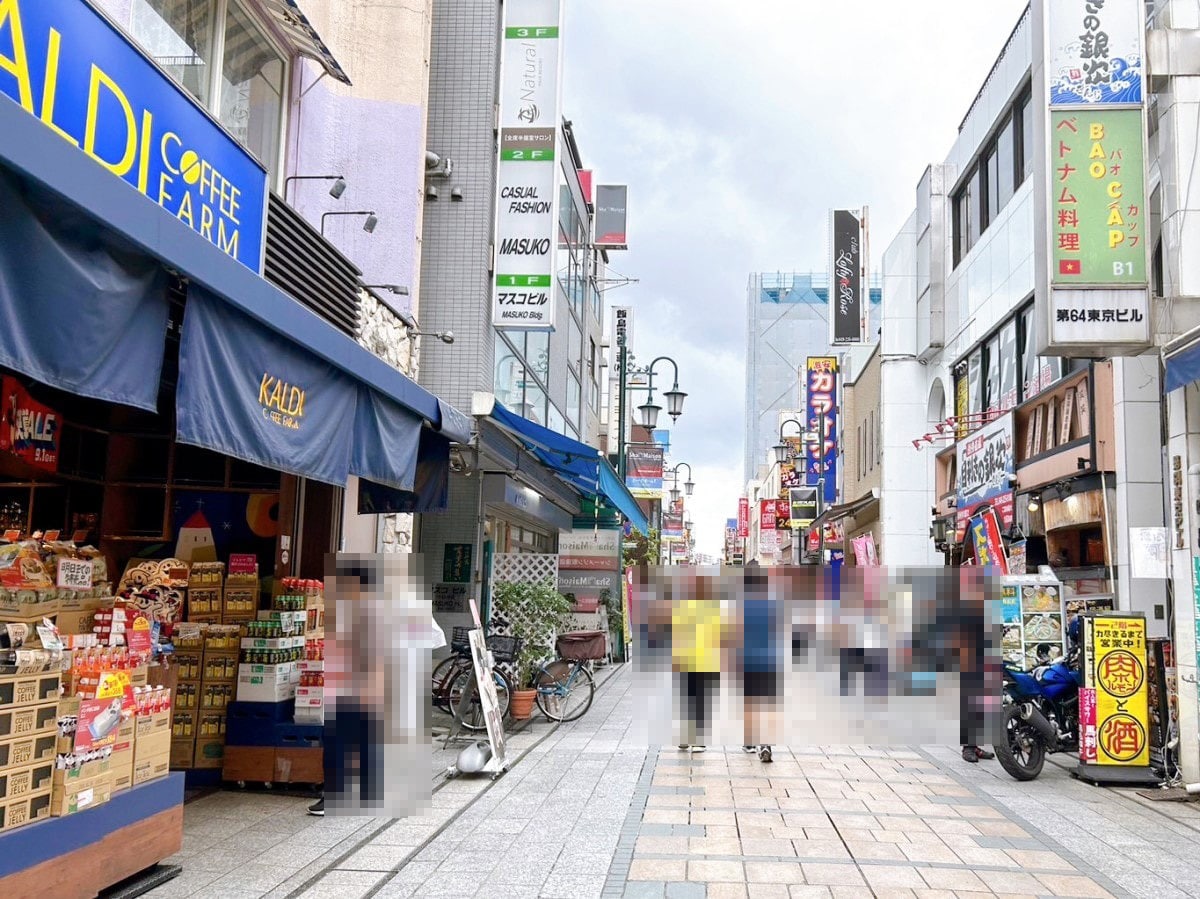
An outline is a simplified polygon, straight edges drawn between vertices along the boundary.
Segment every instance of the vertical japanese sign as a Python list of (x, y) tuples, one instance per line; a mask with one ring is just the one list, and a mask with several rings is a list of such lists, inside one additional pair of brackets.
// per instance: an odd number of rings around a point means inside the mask
[(749, 500), (745, 496), (739, 499), (737, 522), (737, 537), (744, 538), (749, 535)]
[(830, 306), (831, 345), (862, 343), (865, 338), (865, 314), (868, 306), (864, 293), (864, 238), (862, 221), (854, 211), (834, 210), (831, 214)]
[(1148, 235), (1145, 100), (1145, 4), (1138, 0), (1035, 0), (1034, 6), (1044, 38), (1044, 57), (1035, 67), (1041, 78), (1034, 95), (1040, 99), (1044, 142), (1038, 190), (1046, 218), (1038, 224), (1045, 248), (1037, 293), (1047, 333), (1043, 355), (1073, 356), (1138, 352), (1150, 342), (1149, 301), (1150, 249)]
[(831, 505), (836, 502), (837, 490), (837, 428), (837, 384), (838, 360), (834, 357), (808, 357), (806, 365), (806, 423), (810, 436), (805, 439), (805, 485), (818, 487), (823, 480), (823, 502)]
[(1146, 767), (1149, 762), (1149, 715), (1146, 670), (1147, 651), (1145, 619), (1139, 616), (1114, 613), (1088, 613), (1084, 615), (1085, 659), (1085, 688), (1094, 692), (1094, 711), (1089, 710), (1090, 721), (1084, 721), (1085, 728), (1090, 728), (1094, 720), (1094, 744), (1085, 738), (1085, 750), (1093, 759), (1080, 758), (1101, 766)]
[[(1051, 278), (1054, 285), (1144, 285), (1147, 280), (1145, 241), (1145, 210), (1142, 120), (1139, 110), (1098, 110), (1085, 112), (1061, 111), (1052, 112), (1052, 150), (1054, 161), (1054, 234)], [(1117, 317), (1115, 321), (1129, 321), (1128, 317)]]
[(499, 125), (500, 129), (497, 189), (492, 324), (499, 328), (554, 329), (556, 254), (558, 239), (558, 125), (561, 102), (561, 0), (510, 0), (505, 4), (501, 59)]

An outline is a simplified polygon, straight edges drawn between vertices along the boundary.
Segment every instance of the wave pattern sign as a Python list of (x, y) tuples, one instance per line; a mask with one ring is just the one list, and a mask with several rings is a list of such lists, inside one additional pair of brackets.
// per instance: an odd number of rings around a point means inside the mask
[(1144, 4), (1139, 0), (1046, 0), (1048, 13), (1047, 66), (1046, 79), (1051, 107), (1089, 105), (1141, 105), (1144, 95)]

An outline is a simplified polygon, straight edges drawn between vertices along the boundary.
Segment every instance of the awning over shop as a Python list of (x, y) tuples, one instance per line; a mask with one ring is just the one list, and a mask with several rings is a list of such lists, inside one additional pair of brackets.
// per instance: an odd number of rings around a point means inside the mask
[[(108, 176), (95, 162), (13, 102), (0, 102), (0, 210), (0, 356), (0, 364), (66, 391), (154, 411), (168, 318), (164, 268), (189, 280), (189, 305), (199, 302), (208, 323), (193, 327), (194, 309), (185, 312), (184, 340), (222, 341), (226, 358), (245, 367), (258, 367), (252, 393), (237, 396), (203, 396), (203, 385), (229, 384), (230, 375), (200, 367), (192, 346), (192, 384), (178, 406), (193, 406), (186, 439), (242, 458), (342, 485), (353, 466), (369, 478), (415, 487), (417, 457), (448, 457), (448, 445), (426, 451), (415, 436), (424, 421), (446, 441), (468, 442), (471, 437), (471, 419), (427, 391), (119, 179)], [(306, 431), (328, 432), (328, 444), (313, 449), (308, 438), (300, 455), (281, 460), (288, 442), (265, 426), (278, 428), (270, 412), (257, 402), (266, 379), (267, 399), (285, 404), (280, 418), (287, 416), (287, 400), (272, 393), (281, 381), (298, 402), (303, 385), (271, 371), (278, 362), (303, 366), (335, 397), (347, 398), (345, 407), (325, 407), (324, 392), (305, 393)], [(350, 434), (367, 420), (358, 416), (358, 389), (370, 389), (376, 429), (404, 419), (404, 434), (388, 434), (389, 447), (362, 447), (355, 458)], [(234, 437), (217, 429), (225, 404), (251, 403), (223, 425), (228, 433), (257, 414), (256, 426), (233, 447)], [(344, 435), (310, 421), (318, 405), (328, 410), (330, 422), (347, 423)], [(262, 350), (246, 357), (227, 345), (240, 339)], [(235, 324), (244, 336), (230, 335)]]
[(1200, 380), (1200, 333), (1191, 333), (1179, 341), (1180, 348), (1173, 352), (1169, 346), (1165, 354), (1165, 362), (1164, 393), (1169, 393), (1179, 388)]
[(876, 488), (858, 499), (844, 504), (832, 506), (827, 509), (818, 516), (808, 528), (814, 529), (822, 526), (829, 522), (836, 521), (856, 515), (879, 502), (879, 492)]
[(495, 423), (518, 439), (535, 458), (583, 495), (603, 500), (617, 509), (642, 533), (649, 532), (649, 524), (636, 501), (597, 449), (553, 431), (517, 415), (493, 400), (489, 416)]

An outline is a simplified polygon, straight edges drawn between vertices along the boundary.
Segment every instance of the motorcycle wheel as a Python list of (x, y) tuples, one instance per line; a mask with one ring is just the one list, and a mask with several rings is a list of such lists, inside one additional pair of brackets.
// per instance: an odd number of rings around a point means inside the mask
[(998, 761), (1003, 769), (1015, 779), (1019, 781), (1031, 781), (1039, 776), (1043, 767), (1046, 753), (1040, 735), (1019, 717), (1019, 706), (1006, 709), (1005, 714), (1004, 729), (1005, 739), (997, 741), (994, 747)]

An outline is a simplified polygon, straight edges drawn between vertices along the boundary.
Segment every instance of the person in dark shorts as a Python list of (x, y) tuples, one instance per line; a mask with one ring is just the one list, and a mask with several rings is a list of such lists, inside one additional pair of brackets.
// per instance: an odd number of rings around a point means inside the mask
[(756, 567), (744, 573), (742, 594), (734, 638), (731, 642), (737, 649), (734, 668), (739, 679), (744, 705), (744, 751), (757, 753), (762, 762), (772, 761), (771, 741), (776, 732), (778, 703), (781, 695), (782, 639), (784, 620), (776, 585), (771, 584), (766, 572)]
[(960, 738), (963, 760), (972, 763), (995, 758), (994, 753), (979, 747), (979, 735), (985, 732), (984, 725), (987, 681), (986, 660), (986, 636), (987, 618), (983, 604), (986, 600), (981, 576), (976, 572), (964, 568), (960, 583), (954, 631), (960, 674)]

